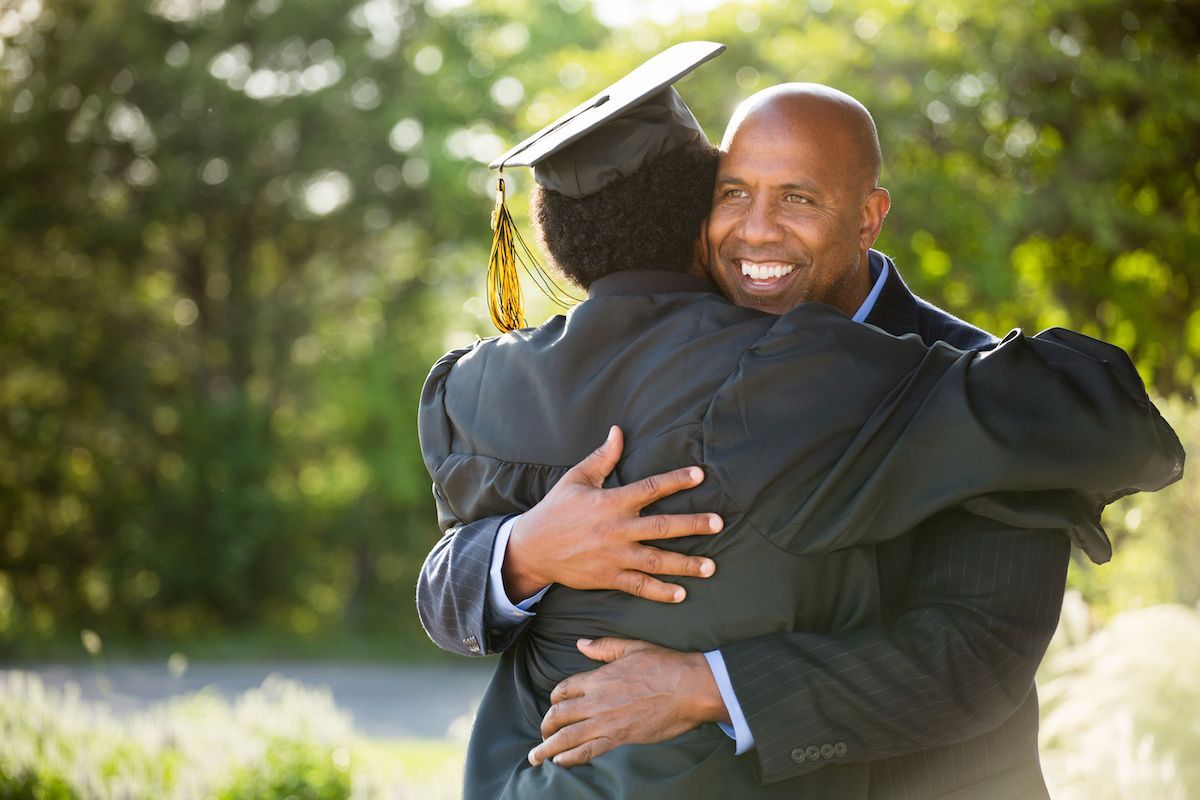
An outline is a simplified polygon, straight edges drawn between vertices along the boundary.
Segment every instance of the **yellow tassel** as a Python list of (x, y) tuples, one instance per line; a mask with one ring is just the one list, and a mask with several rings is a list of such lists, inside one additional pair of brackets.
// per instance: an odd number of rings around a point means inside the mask
[(491, 218), (493, 238), (489, 259), (487, 276), (489, 309), (493, 323), (502, 333), (525, 327), (522, 290), (517, 269), (517, 255), (515, 251), (516, 232), (513, 220), (505, 202), (505, 181), (500, 177), (497, 190), (497, 203)]

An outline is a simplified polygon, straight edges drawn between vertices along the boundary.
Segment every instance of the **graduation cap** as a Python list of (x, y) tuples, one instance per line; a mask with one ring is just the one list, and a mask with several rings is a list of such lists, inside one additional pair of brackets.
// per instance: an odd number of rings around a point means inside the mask
[(500, 172), (497, 190), (497, 203), (492, 216), (493, 239), (488, 268), (489, 307), (494, 325), (503, 333), (524, 326), (523, 302), (516, 268), (518, 261), (554, 300), (555, 292), (549, 278), (542, 273), (534, 256), (517, 231), (505, 202), (504, 168), (510, 166), (532, 166), (537, 184), (575, 199), (582, 199), (683, 145), (706, 135), (672, 84), (725, 49), (725, 45), (700, 41), (677, 44), (649, 59), (621, 79), (509, 150), (488, 165)]

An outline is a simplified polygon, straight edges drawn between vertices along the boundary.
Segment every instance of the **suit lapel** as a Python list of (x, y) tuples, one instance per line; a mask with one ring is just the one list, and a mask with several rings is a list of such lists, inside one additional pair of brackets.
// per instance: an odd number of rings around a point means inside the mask
[(890, 258), (872, 249), (869, 256), (873, 259), (878, 258), (886, 262), (889, 271), (883, 287), (871, 311), (864, 321), (895, 335), (920, 334), (919, 306), (915, 298), (902, 279), (895, 265)]

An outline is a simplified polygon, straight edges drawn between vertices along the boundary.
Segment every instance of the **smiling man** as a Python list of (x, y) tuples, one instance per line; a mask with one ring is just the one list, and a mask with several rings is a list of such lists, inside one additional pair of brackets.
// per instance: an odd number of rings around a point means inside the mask
[(879, 186), (881, 156), (873, 123), (865, 108), (844, 93), (817, 85), (793, 85), (768, 89), (742, 104), (727, 127), (713, 205), (707, 225), (711, 275), (724, 294), (734, 303), (780, 315), (806, 301), (821, 301), (852, 317), (869, 297), (873, 282), (867, 256), (891, 204), (887, 191)]
[[(624, 488), (600, 489), (621, 454), (619, 436), (555, 481), (545, 497), (520, 517), (495, 517), (450, 529), (426, 561), (417, 593), (423, 621), (439, 645), (468, 655), (507, 651), (501, 670), (552, 642), (555, 658), (564, 659), (563, 635), (586, 635), (578, 650), (604, 666), (568, 677), (555, 685), (530, 762), (568, 767), (604, 758), (603, 771), (628, 778), (606, 755), (622, 744), (673, 741), (694, 748), (700, 740), (674, 739), (709, 722), (724, 722), (743, 759), (721, 761), (712, 739), (702, 740), (723, 774), (757, 782), (752, 796), (796, 796), (798, 780), (819, 770), (830, 782), (847, 781), (836, 797), (1045, 797), (1036, 746), (1037, 706), (1032, 677), (1057, 620), (1070, 544), (1061, 531), (1021, 529), (960, 509), (945, 511), (902, 536), (873, 545), (868, 560), (872, 585), (841, 583), (831, 568), (809, 577), (820, 591), (793, 606), (774, 593), (799, 591), (809, 584), (773, 584), (766, 576), (789, 559), (769, 548), (753, 563), (733, 549), (755, 541), (751, 520), (760, 503), (692, 509), (681, 495), (671, 509), (725, 512), (730, 530), (689, 547), (689, 558), (644, 542), (713, 530), (704, 514), (641, 516), (642, 507), (699, 482), (698, 471), (678, 470)], [(879, 148), (871, 116), (854, 99), (826, 87), (791, 83), (756, 95), (739, 108), (725, 136), (703, 248), (713, 280), (736, 304), (781, 315), (810, 300), (826, 304), (829, 334), (854, 339), (843, 315), (896, 335), (915, 334), (926, 347), (943, 341), (964, 350), (993, 347), (997, 340), (912, 296), (889, 259), (872, 249), (890, 203), (879, 183)], [(740, 422), (708, 442), (736, 447), (739, 435), (755, 446), (743, 473), (768, 479), (774, 457), (805, 459), (806, 451), (789, 451), (788, 436), (805, 429), (796, 412), (813, 406), (790, 397), (783, 416), (744, 411), (823, 362), (786, 360), (755, 344), (750, 355), (776, 361), (772, 380), (730, 402)], [(638, 403), (671, 396), (714, 367), (713, 356), (700, 360), (694, 333), (676, 343), (651, 336), (645, 353), (671, 348), (625, 397)], [(571, 589), (610, 589), (658, 602), (623, 606), (624, 630), (655, 629), (659, 642), (687, 641), (703, 653), (602, 637), (578, 623), (597, 608), (597, 600), (563, 590), (544, 595), (547, 584)], [(567, 329), (589, 344), (560, 368), (542, 375), (553, 397), (579, 398), (563, 372), (602, 359), (588, 374), (605, 374), (612, 364), (595, 348), (617, 335), (611, 313), (588, 335), (579, 314)], [(861, 598), (871, 609), (852, 624), (793, 624), (783, 631), (766, 619), (770, 607), (804, 612), (836, 598)], [(847, 418), (863, 398), (849, 388), (879, 364), (865, 357), (822, 376), (824, 393)], [(671, 449), (676, 458), (708, 457), (709, 479), (700, 489), (713, 499), (737, 480), (717, 450)], [(908, 475), (961, 480), (955, 449), (942, 449)], [(888, 508), (850, 495), (845, 506), (878, 515), (867, 530), (898, 525)], [(465, 393), (471, 409), (492, 410), (507, 399), (483, 400), (496, 387), (480, 382)], [(538, 413), (547, 441), (568, 441), (567, 418)], [(762, 493), (762, 507), (799, 509), (805, 497)], [(429, 460), (436, 480), (451, 465), (458, 481), (464, 452)], [(520, 774), (523, 782), (584, 780), (604, 772), (596, 765), (574, 778)], [(512, 480), (483, 472), (471, 482), (496, 492)], [(1068, 519), (1049, 505), (1010, 519)], [(540, 328), (522, 346), (480, 348), (510, 358), (539, 340)], [(637, 475), (652, 447), (627, 455), (623, 466)], [(664, 325), (668, 306), (651, 306), (644, 324)], [(639, 762), (628, 748), (630, 762), (669, 772), (676, 768), (661, 758)], [(482, 423), (477, 419), (445, 441), (464, 441)], [(743, 597), (729, 591), (748, 562), (757, 570), (742, 575)], [(711, 619), (714, 634), (697, 633), (696, 619)], [(743, 364), (739, 381), (751, 389), (754, 373)], [(773, 423), (770, 431), (750, 432), (763, 415)], [(514, 702), (508, 693), (488, 690), (495, 703)], [(719, 786), (717, 775), (693, 780), (693, 785)], [(494, 453), (478, 468), (495, 469)], [(696, 766), (684, 757), (679, 775)], [(848, 423), (830, 416), (821, 425)]]

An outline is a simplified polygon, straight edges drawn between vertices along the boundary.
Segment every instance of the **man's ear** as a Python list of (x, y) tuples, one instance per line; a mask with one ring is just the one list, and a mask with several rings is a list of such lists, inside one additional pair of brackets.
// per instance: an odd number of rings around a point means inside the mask
[(887, 190), (881, 187), (876, 187), (870, 193), (863, 204), (860, 231), (860, 248), (864, 252), (872, 246), (880, 233), (883, 222), (890, 208), (890, 196)]

